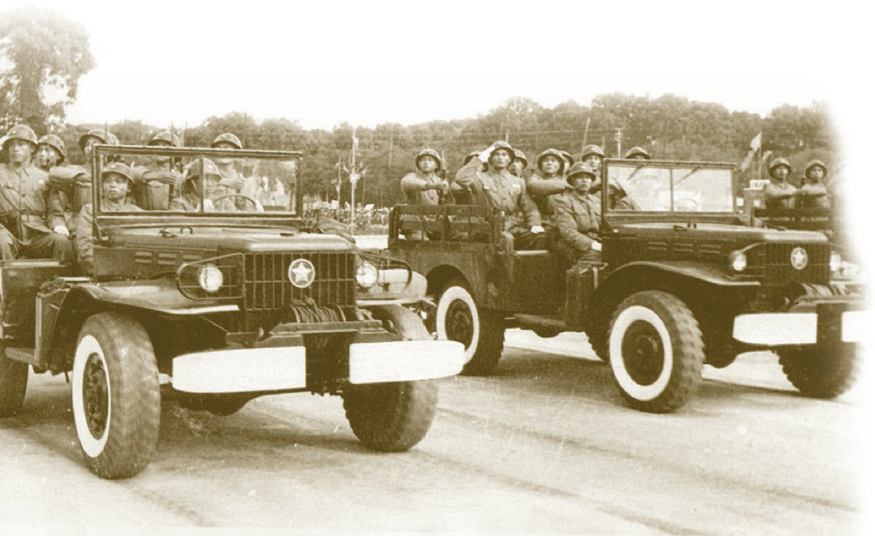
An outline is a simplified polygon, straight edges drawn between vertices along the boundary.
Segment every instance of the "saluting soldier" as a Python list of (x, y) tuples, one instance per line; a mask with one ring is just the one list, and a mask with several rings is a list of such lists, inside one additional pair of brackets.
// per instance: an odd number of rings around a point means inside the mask
[(38, 140), (32, 129), (25, 125), (15, 125), (6, 134), (2, 147), (7, 157), (7, 163), (0, 165), (0, 256), (5, 260), (14, 259), (20, 256), (31, 258), (52, 258), (65, 262), (72, 261), (72, 250), (68, 236), (54, 232), (46, 224), (47, 209), (44, 197), (48, 180), (48, 174), (32, 165), (32, 157), (38, 146)]
[(785, 208), (795, 208), (795, 200), (798, 195), (797, 189), (791, 184), (787, 180), (792, 169), (788, 161), (784, 158), (776, 158), (770, 162), (768, 170), (769, 171), (770, 181), (763, 189), (766, 208), (772, 209)]
[(552, 219), (553, 211), (552, 205), (554, 197), (565, 192), (568, 187), (564, 174), (566, 161), (559, 150), (551, 148), (542, 152), (536, 159), (536, 167), (526, 181), (527, 191), (539, 210), (542, 221), (548, 222)]
[(815, 159), (809, 162), (806, 167), (803, 182), (800, 192), (799, 202), (800, 208), (812, 208), (831, 209), (831, 203), (824, 181), (828, 172), (827, 166), (820, 160)]
[[(499, 209), (505, 213), (505, 230), (514, 235), (514, 246), (516, 250), (535, 249), (543, 249), (546, 244), (546, 238), (537, 207), (527, 194), (525, 181), (510, 174), (507, 169), (514, 157), (513, 148), (505, 142), (498, 141), (481, 153), (458, 172), (456, 182), (464, 189), (470, 192), (475, 204)], [(482, 164), (487, 164), (487, 170), (482, 170)]]
[[(185, 178), (183, 182), (181, 195), (170, 202), (169, 210), (191, 212), (200, 211), (201, 191), (204, 190), (204, 211), (215, 211), (211, 198), (221, 191), (220, 183), (222, 178), (218, 168), (212, 160), (203, 157), (202, 165), (196, 160), (189, 164), (185, 172)], [(203, 167), (203, 178), (201, 174), (201, 167)]]
[[(127, 195), (134, 183), (134, 175), (131, 168), (121, 162), (115, 162), (107, 165), (101, 172), (101, 212), (137, 212), (143, 209), (127, 201)], [(87, 275), (94, 275), (93, 256), (93, 205), (89, 203), (82, 207), (78, 217), (76, 232), (76, 244), (80, 267)]]
[(594, 199), (588, 193), (596, 175), (587, 163), (577, 162), (569, 171), (567, 181), (571, 189), (554, 200), (554, 220), (559, 236), (559, 249), (571, 263), (582, 260), (587, 261), (596, 261), (600, 259), (601, 245), (599, 241), (599, 209)]

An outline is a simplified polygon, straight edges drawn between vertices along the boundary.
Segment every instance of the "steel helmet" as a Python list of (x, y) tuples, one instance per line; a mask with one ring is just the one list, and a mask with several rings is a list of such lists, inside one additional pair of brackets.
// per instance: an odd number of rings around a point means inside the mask
[(581, 161), (585, 159), (588, 156), (592, 155), (596, 155), (603, 159), (606, 157), (603, 151), (599, 146), (594, 144), (591, 144), (584, 147), (583, 151), (581, 155)]
[(528, 165), (528, 161), (526, 157), (524, 152), (518, 149), (514, 149), (514, 160), (518, 160), (522, 162), (523, 164), (523, 169), (525, 169)]
[(48, 134), (39, 139), (38, 146), (47, 145), (57, 151), (60, 157), (57, 164), (63, 163), (66, 158), (65, 143), (56, 135), (52, 134)]
[(788, 173), (792, 171), (792, 167), (787, 159), (781, 157), (774, 159), (770, 162), (768, 169), (771, 176), (772, 171), (776, 168), (780, 166), (784, 166), (788, 168)]
[(559, 172), (563, 172), (566, 168), (566, 161), (564, 157), (560, 151), (554, 148), (551, 148), (544, 151), (538, 155), (536, 162), (538, 168), (540, 169), (541, 164), (542, 160), (548, 156), (552, 156), (556, 157), (559, 161), (560, 165)]
[(575, 162), (573, 156), (567, 151), (561, 151), (559, 152), (563, 155), (561, 156), (566, 160), (567, 164), (568, 167), (572, 166)]
[(814, 159), (807, 164), (805, 170), (805, 176), (808, 177), (809, 175), (809, 171), (813, 168), (818, 166), (822, 168), (824, 172), (824, 176), (826, 176), (828, 172), (827, 166), (820, 160)]
[(650, 160), (651, 158), (650, 154), (644, 149), (640, 147), (633, 147), (627, 151), (624, 157), (626, 159), (630, 159), (636, 156), (641, 156), (645, 159)]
[(480, 151), (473, 151), (467, 155), (466, 156), (463, 161), (463, 167), (469, 163), (471, 159), (472, 159), (479, 156)]
[(19, 140), (29, 142), (35, 150), (38, 145), (37, 137), (33, 130), (29, 126), (21, 124), (13, 126), (7, 133), (4, 139), (2, 147), (4, 150), (9, 142), (13, 140)]
[(439, 171), (442, 167), (442, 161), (439, 154), (435, 150), (431, 149), (424, 149), (417, 154), (415, 158), (415, 164), (417, 168), (420, 159), (427, 156), (434, 158), (436, 160), (437, 166), (436, 171)]
[(107, 144), (117, 146), (121, 145), (119, 140), (118, 137), (113, 134), (109, 132), (107, 132)]
[(491, 148), (489, 155), (487, 159), (488, 160), (496, 150), (503, 149), (507, 151), (512, 161), (514, 157), (514, 150), (510, 144), (506, 142), (502, 141), (496, 141)]
[(218, 144), (223, 143), (228, 143), (232, 145), (237, 149), (243, 150), (242, 144), (239, 138), (235, 135), (231, 133), (222, 133), (215, 138), (211, 145), (212, 148), (216, 148)]
[(178, 137), (174, 134), (169, 131), (161, 131), (153, 136), (147, 144), (150, 146), (155, 145), (162, 141), (168, 143), (174, 147), (180, 147), (180, 141)]
[(104, 167), (101, 172), (101, 180), (112, 174), (117, 174), (127, 179), (127, 181), (132, 183), (134, 179), (133, 177), (133, 173), (130, 167), (120, 162), (113, 162)]
[(572, 179), (578, 176), (583, 175), (588, 175), (593, 181), (597, 177), (591, 167), (587, 164), (583, 162), (577, 162), (571, 167), (565, 181), (572, 185)]
[(82, 135), (79, 139), (78, 144), (81, 150), (84, 152), (85, 148), (88, 138), (92, 137), (98, 140), (102, 144), (107, 144), (107, 135), (105, 131), (101, 129), (93, 129)]
[[(212, 160), (206, 158), (202, 158), (203, 164), (204, 175), (208, 177), (211, 176), (215, 176), (218, 180), (222, 180), (222, 175), (216, 165)], [(200, 166), (197, 159), (189, 164), (185, 171), (184, 184), (186, 184), (200, 176)]]

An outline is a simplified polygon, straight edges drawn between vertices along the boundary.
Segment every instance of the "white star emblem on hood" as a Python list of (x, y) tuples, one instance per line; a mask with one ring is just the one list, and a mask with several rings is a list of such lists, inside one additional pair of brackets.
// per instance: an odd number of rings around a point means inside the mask
[(311, 285), (315, 277), (315, 269), (311, 262), (305, 259), (295, 259), (290, 265), (288, 271), (288, 276), (291, 283), (298, 288), (306, 288)]

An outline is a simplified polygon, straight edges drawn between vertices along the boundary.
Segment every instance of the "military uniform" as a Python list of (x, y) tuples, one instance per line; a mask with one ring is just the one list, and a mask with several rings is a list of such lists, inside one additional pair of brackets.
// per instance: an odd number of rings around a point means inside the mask
[(592, 249), (593, 243), (598, 240), (599, 222), (599, 210), (596, 204), (590, 196), (573, 190), (555, 198), (554, 209), (554, 220), (559, 236), (559, 249), (572, 262), (579, 260), (598, 260), (600, 256), (598, 251)]
[[(551, 222), (554, 210), (553, 202), (556, 197), (566, 191), (568, 185), (563, 174), (566, 161), (562, 152), (555, 149), (547, 149), (536, 158), (536, 167), (526, 181), (527, 191), (539, 210), (543, 221)], [(552, 156), (559, 160), (559, 168), (555, 174), (547, 175), (541, 168), (542, 160), (548, 156)]]
[(815, 167), (819, 167), (824, 171), (824, 180), (828, 172), (826, 165), (821, 160), (813, 160), (806, 166), (805, 173), (805, 177), (801, 191), (803, 195), (800, 195), (798, 202), (800, 208), (808, 208), (831, 209), (831, 203), (829, 194), (825, 185), (819, 180), (812, 179), (809, 172)]
[[(76, 242), (79, 266), (84, 272), (92, 276), (94, 272), (93, 261), (93, 205), (89, 203), (83, 206), (79, 214), (76, 230)], [(125, 201), (121, 203), (116, 203), (106, 202), (102, 207), (103, 212), (138, 212), (143, 210), (141, 208)]]
[(426, 187), (432, 185), (439, 185), (446, 186), (446, 182), (434, 173), (426, 174), (419, 170), (408, 174), (401, 179), (400, 187), (406, 198), (408, 204), (417, 205), (435, 206), (440, 204), (441, 197), (440, 190), (434, 189), (427, 189)]
[(168, 210), (171, 197), (176, 185), (181, 182), (181, 174), (171, 170), (166, 165), (153, 164), (146, 166), (139, 166), (134, 168), (134, 185), (132, 193), (138, 205), (145, 210)]

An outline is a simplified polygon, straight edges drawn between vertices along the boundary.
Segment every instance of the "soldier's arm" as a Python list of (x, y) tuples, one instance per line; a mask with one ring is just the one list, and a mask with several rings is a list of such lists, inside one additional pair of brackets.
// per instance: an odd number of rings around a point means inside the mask
[(766, 200), (776, 200), (794, 197), (798, 195), (798, 191), (793, 186), (791, 190), (782, 190), (775, 187), (771, 184), (767, 184), (764, 188), (764, 196)]
[(570, 246), (576, 251), (585, 252), (591, 249), (594, 241), (586, 235), (578, 231), (573, 209), (570, 200), (564, 197), (560, 197), (555, 200), (553, 220), (555, 224), (561, 240)]
[(455, 182), (465, 188), (471, 188), (477, 181), (476, 176), (482, 169), (483, 163), (477, 158), (472, 158), (468, 164), (458, 170), (455, 177)]
[(526, 181), (526, 185), (529, 192), (534, 195), (544, 195), (561, 194), (569, 187), (566, 181), (562, 179), (544, 179), (534, 174)]
[(401, 179), (400, 187), (403, 193), (414, 192), (420, 192), (429, 188), (430, 184), (426, 181), (416, 176), (416, 173), (409, 173)]
[(66, 230), (66, 218), (65, 220), (66, 199), (56, 187), (49, 187), (46, 193), (46, 223), (48, 228), (54, 230), (58, 227), (62, 227)]
[(83, 206), (80, 212), (77, 224), (76, 242), (79, 266), (89, 275), (93, 275), (93, 244), (92, 227), (93, 217), (92, 206), (90, 203)]
[(524, 213), (528, 227), (540, 227), (542, 224), (541, 216), (537, 206), (528, 194), (525, 183), (524, 181), (520, 179), (521, 190), (518, 202), (520, 210)]

